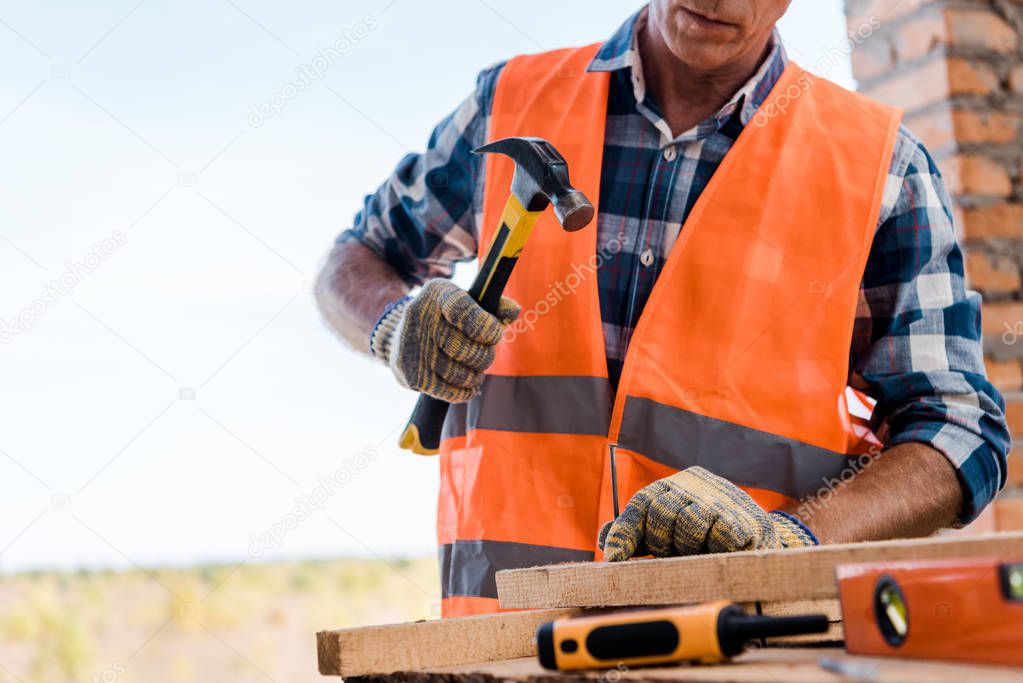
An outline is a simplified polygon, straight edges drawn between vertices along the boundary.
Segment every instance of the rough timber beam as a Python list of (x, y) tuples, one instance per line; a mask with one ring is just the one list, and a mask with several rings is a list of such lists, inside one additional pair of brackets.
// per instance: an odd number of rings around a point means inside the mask
[(1004, 532), (975, 537), (940, 537), (824, 546), (775, 551), (762, 551), (608, 563), (575, 563), (497, 572), (497, 584), (501, 605), (505, 608), (549, 608), (679, 604), (724, 599), (740, 602), (770, 601), (775, 602), (832, 598), (838, 596), (833, 570), (841, 563), (927, 559), (993, 557), (1018, 560), (1023, 558), (1023, 532)]

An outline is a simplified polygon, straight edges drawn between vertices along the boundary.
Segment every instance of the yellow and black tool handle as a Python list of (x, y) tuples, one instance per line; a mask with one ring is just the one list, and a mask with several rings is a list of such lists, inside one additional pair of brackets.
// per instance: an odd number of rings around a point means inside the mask
[(718, 622), (722, 611), (739, 609), (725, 601), (693, 606), (609, 613), (586, 617), (564, 618), (542, 625), (537, 632), (538, 659), (544, 668), (565, 671), (596, 668), (613, 668), (620, 664), (631, 666), (672, 663), (687, 660), (697, 660), (710, 663), (723, 661), (728, 657), (721, 649), (718, 639)]
[(749, 641), (761, 638), (825, 632), (829, 626), (826, 615), (818, 614), (783, 617), (748, 615), (737, 605), (723, 600), (696, 605), (605, 613), (589, 616), (563, 618), (541, 625), (537, 632), (537, 653), (540, 664), (546, 669), (566, 671), (588, 669), (659, 665), (687, 661), (709, 664), (720, 663), (740, 653)]
[[(501, 224), (493, 238), (477, 275), (468, 293), (487, 313), (496, 314), (505, 287), (528, 237), (541, 211), (527, 211), (515, 196), (511, 195), (503, 212)], [(435, 455), (439, 452), (442, 431), (449, 404), (426, 394), (421, 394), (399, 442), (400, 447), (421, 455)]]

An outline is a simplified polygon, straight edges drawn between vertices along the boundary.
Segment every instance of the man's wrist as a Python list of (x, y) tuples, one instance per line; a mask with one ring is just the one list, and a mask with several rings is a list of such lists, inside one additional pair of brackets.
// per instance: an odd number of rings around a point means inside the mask
[(388, 364), (395, 331), (407, 305), (412, 298), (411, 296), (404, 296), (399, 299), (388, 304), (384, 309), (371, 330), (369, 341), (369, 350), (372, 355)]
[(821, 542), (817, 536), (802, 519), (792, 513), (778, 509), (770, 513), (780, 518), (779, 522), (785, 526), (788, 538), (787, 547), (796, 546), (821, 545)]

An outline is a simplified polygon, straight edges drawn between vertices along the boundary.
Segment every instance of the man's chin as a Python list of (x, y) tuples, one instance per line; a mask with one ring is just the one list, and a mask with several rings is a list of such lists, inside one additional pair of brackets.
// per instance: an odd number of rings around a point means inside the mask
[(735, 60), (735, 46), (729, 43), (714, 43), (703, 41), (683, 41), (672, 50), (676, 58), (681, 62), (691, 68), (703, 71), (714, 71), (730, 64)]

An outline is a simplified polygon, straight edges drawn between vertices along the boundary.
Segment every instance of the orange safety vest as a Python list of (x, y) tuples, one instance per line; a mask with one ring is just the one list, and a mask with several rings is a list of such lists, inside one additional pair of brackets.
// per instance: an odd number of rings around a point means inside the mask
[[(633, 333), (616, 397), (608, 380), (596, 274), (601, 258), (612, 258), (619, 245), (597, 245), (597, 220), (580, 232), (565, 233), (549, 210), (539, 219), (505, 292), (523, 306), (523, 314), (501, 343), (480, 397), (450, 410), (442, 439), (438, 523), (444, 616), (496, 611), (496, 570), (595, 558), (598, 529), (612, 517), (608, 443), (618, 443), (618, 493), (623, 505), (642, 486), (696, 464), (741, 485), (763, 508), (772, 509), (814, 492), (850, 466), (849, 454), (864, 452), (846, 402), (850, 343), (861, 279), (874, 234), (901, 113), (790, 65), (704, 189), (679, 235)], [(514, 58), (504, 67), (495, 92), (488, 139), (524, 135), (548, 138), (568, 161), (573, 184), (596, 203), (599, 193), (609, 75), (586, 70), (599, 45)], [(505, 205), (514, 167), (507, 157), (488, 154), (480, 245), (488, 244)]]

